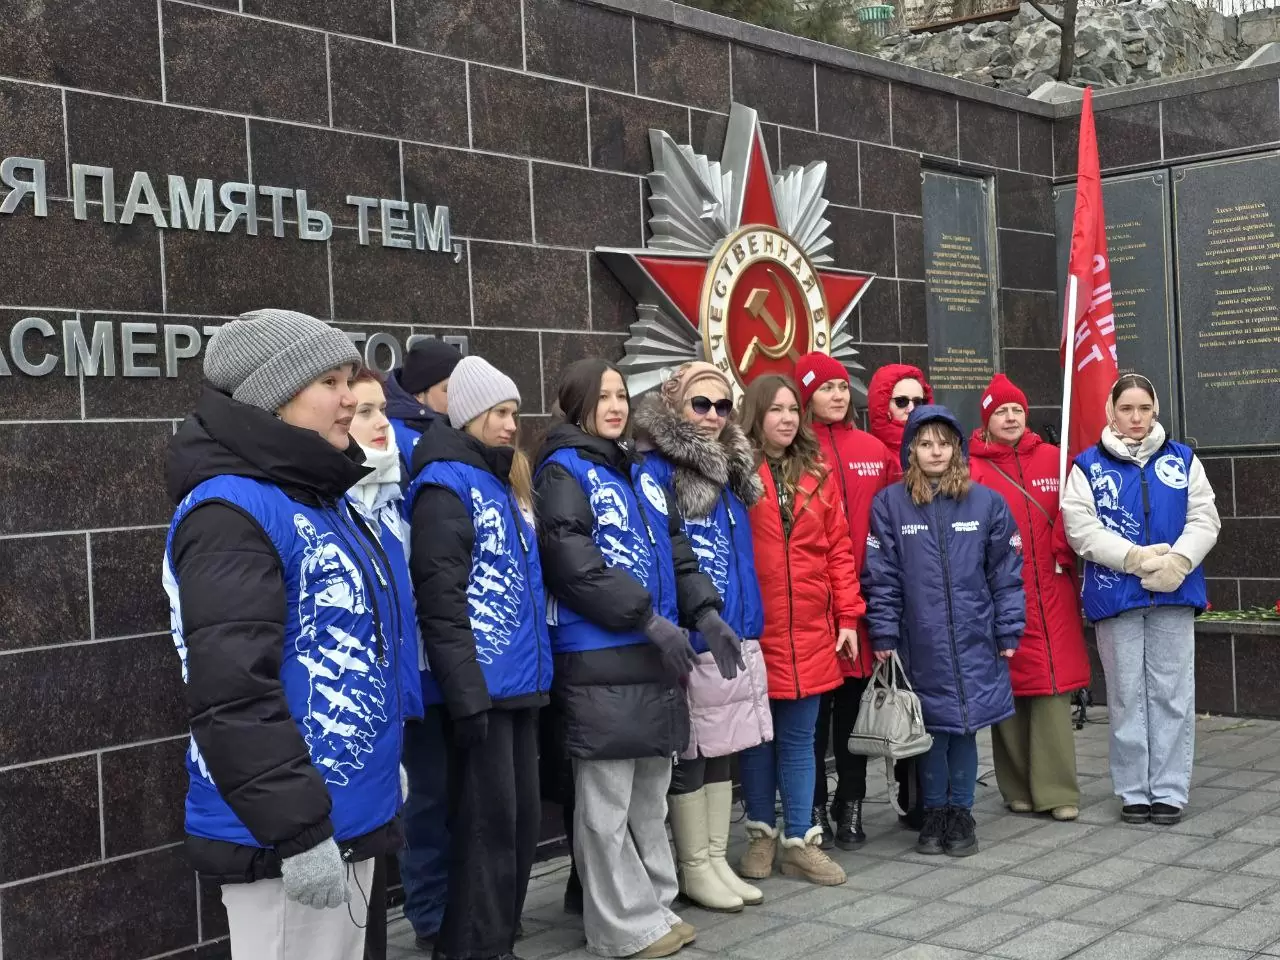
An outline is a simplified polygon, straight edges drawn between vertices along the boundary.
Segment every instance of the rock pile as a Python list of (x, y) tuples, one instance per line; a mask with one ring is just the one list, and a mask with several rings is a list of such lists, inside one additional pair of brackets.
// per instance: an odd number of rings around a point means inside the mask
[[(1247, 57), (1252, 48), (1239, 42), (1236, 20), (1183, 0), (1131, 0), (1108, 6), (1079, 6), (1072, 82), (1078, 85), (1117, 86), (1233, 63)], [(931, 34), (896, 33), (885, 37), (877, 54), (886, 59), (1025, 95), (1056, 77), (1062, 30), (1025, 2), (1011, 20), (961, 26)], [(1046, 5), (1056, 15), (1061, 8)]]

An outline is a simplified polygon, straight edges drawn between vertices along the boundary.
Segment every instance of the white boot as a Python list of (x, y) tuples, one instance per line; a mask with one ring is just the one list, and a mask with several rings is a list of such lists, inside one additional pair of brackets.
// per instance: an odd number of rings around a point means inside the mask
[(727, 862), (726, 855), (730, 826), (732, 803), (732, 783), (725, 781), (707, 784), (704, 789), (706, 797), (708, 830), (708, 850), (710, 863), (717, 876), (726, 887), (742, 899), (746, 905), (757, 905), (763, 902), (763, 892), (740, 879)]
[(739, 912), (743, 909), (744, 901), (723, 884), (712, 867), (708, 857), (708, 827), (705, 791), (701, 789), (692, 793), (668, 796), (668, 804), (677, 857), (681, 890), (688, 899), (707, 910), (718, 912)]

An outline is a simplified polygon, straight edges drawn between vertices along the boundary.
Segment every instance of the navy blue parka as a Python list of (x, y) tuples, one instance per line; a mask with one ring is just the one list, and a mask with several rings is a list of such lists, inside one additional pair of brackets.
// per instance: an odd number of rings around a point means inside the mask
[[(1000, 652), (1016, 648), (1025, 625), (1020, 533), (1001, 495), (976, 483), (962, 500), (938, 494), (928, 505), (915, 505), (904, 482), (887, 487), (874, 498), (862, 584), (868, 607), (866, 621), (875, 651), (897, 650), (922, 705), (926, 728), (937, 733), (967, 734), (1002, 721), (1015, 712), (1008, 667)], [(968, 456), (959, 422), (945, 407), (929, 405), (914, 410), (906, 426), (901, 453), (903, 471), (907, 470), (912, 442), (920, 427), (931, 421), (942, 421), (954, 430)]]

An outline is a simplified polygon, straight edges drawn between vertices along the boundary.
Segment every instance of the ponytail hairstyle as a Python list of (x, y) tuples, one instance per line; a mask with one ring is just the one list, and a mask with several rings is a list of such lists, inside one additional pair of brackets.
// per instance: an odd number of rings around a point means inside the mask
[(798, 416), (799, 424), (796, 436), (782, 456), (782, 476), (788, 498), (795, 500), (801, 478), (807, 473), (822, 481), (827, 474), (821, 460), (821, 448), (811, 428), (805, 420), (798, 387), (790, 377), (779, 374), (765, 374), (748, 385), (741, 410), (740, 422), (757, 454), (757, 463), (764, 459), (763, 422), (780, 388), (789, 390), (801, 412)]
[[(963, 454), (962, 439), (945, 420), (930, 420), (919, 427), (912, 439), (905, 482), (909, 494), (916, 505), (923, 506), (932, 502), (936, 495), (948, 496), (956, 500), (963, 500), (969, 491), (971, 484), (970, 472)], [(917, 458), (917, 450), (921, 441), (925, 438), (953, 444), (953, 450), (951, 462), (936, 484), (920, 468)]]

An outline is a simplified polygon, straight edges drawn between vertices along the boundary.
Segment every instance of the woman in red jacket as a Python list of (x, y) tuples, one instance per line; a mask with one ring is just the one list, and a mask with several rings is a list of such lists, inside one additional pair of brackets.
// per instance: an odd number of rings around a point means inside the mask
[(799, 390), (790, 378), (767, 374), (750, 385), (744, 403), (741, 419), (758, 457), (764, 494), (749, 512), (764, 609), (764, 627), (760, 641), (766, 665), (775, 739), (739, 754), (750, 844), (739, 871), (746, 878), (763, 879), (771, 875), (777, 843), (775, 792), (781, 790), (784, 818), (780, 871), (828, 886), (846, 882), (845, 872), (821, 850), (821, 828), (812, 824), (815, 730), (821, 695), (842, 685), (838, 655), (857, 656), (857, 623), (865, 610), (845, 516), (834, 476), (822, 466), (818, 442), (802, 422)]
[[(806, 419), (821, 445), (824, 466), (831, 471), (847, 517), (855, 562), (860, 572), (864, 562), (872, 501), (878, 492), (902, 476), (900, 464), (879, 439), (853, 426), (854, 412), (849, 374), (843, 364), (827, 354), (816, 352), (802, 356), (796, 365), (796, 378)], [(833, 842), (843, 850), (853, 849), (867, 839), (862, 825), (862, 804), (865, 798), (867, 757), (850, 753), (846, 747), (875, 661), (863, 624), (859, 623), (858, 656), (838, 658), (843, 680), (842, 685), (822, 696), (816, 730), (813, 822), (823, 828), (824, 848)], [(833, 723), (837, 784), (828, 819), (828, 788), (825, 761)]]
[(889, 364), (877, 369), (870, 381), (868, 389), (868, 430), (887, 447), (894, 458), (899, 457), (906, 421), (915, 407), (933, 403), (933, 393), (920, 368), (906, 364)]
[(970, 445), (972, 479), (1002, 494), (1014, 516), (1022, 542), (1024, 587), (1026, 596), (1026, 631), (1010, 664), (1016, 715), (992, 728), (994, 763), (999, 787), (1008, 807), (1015, 812), (1050, 812), (1056, 820), (1074, 820), (1078, 815), (1079, 796), (1070, 712), (1070, 693), (1089, 684), (1090, 672), (1073, 575), (1074, 558), (1068, 546), (1059, 511), (1059, 450), (1026, 428), (1027, 401), (1024, 393), (1003, 375), (997, 373), (982, 396), (980, 410), (987, 426), (973, 434)]

